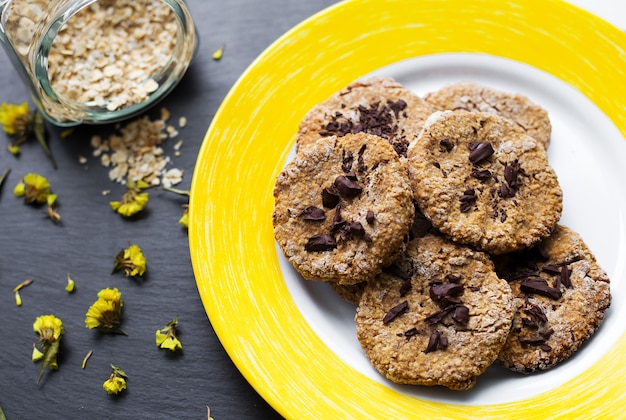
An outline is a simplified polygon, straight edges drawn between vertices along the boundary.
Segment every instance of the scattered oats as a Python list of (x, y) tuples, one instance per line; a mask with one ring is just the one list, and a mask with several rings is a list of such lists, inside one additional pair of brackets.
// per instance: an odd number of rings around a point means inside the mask
[(78, 158), (79, 163), (83, 165), (87, 163), (88, 161), (86, 157), (79, 155)]
[(182, 181), (183, 171), (177, 168), (173, 168), (168, 170), (163, 174), (162, 181), (162, 185), (165, 187), (170, 187), (179, 183)]
[(111, 165), (111, 161), (109, 156), (108, 154), (104, 154), (100, 156), (100, 159), (102, 166), (107, 167), (108, 167)]
[(166, 130), (170, 138), (174, 138), (175, 137), (179, 134), (175, 127), (171, 125), (166, 126)]
[(108, 196), (111, 192), (111, 190), (107, 189), (106, 189), (102, 191), (102, 195), (104, 196)]
[(160, 111), (161, 113), (161, 118), (164, 122), (165, 121), (169, 120), (170, 116), (170, 113), (168, 109), (164, 107), (162, 107)]
[(183, 140), (181, 138), (173, 147), (173, 148), (175, 151), (179, 151), (183, 144)]
[[(163, 185), (172, 186), (182, 181), (183, 170), (167, 167), (171, 162), (171, 158), (167, 156), (161, 144), (169, 138), (167, 132), (171, 130), (162, 119), (150, 120), (148, 115), (129, 122), (124, 125), (116, 125), (117, 132), (112, 134), (107, 139), (97, 138), (92, 138), (92, 144), (95, 148), (93, 153), (99, 155), (101, 164), (109, 169), (108, 176), (111, 181), (123, 184), (130, 180), (134, 182), (141, 180), (153, 186)], [(164, 111), (164, 107), (160, 115), (169, 117), (169, 112)]]
[(177, 149), (174, 153), (175, 156), (177, 157), (181, 156), (181, 152), (178, 150)]
[(182, 128), (186, 127), (187, 123), (187, 118), (183, 116), (179, 118), (179, 127)]
[(102, 143), (102, 139), (99, 135), (96, 135), (92, 136), (90, 143), (92, 147), (92, 148), (96, 149), (100, 147)]

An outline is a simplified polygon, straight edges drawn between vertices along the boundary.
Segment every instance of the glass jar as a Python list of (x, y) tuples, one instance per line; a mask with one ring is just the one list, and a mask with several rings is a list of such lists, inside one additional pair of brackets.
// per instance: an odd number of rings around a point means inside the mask
[(84, 123), (94, 124), (118, 121), (138, 114), (170, 92), (182, 78), (197, 50), (198, 44), (197, 34), (190, 13), (183, 0), (0, 0), (0, 39), (12, 63), (29, 89), (32, 99), (45, 117), (55, 125), (68, 126)]

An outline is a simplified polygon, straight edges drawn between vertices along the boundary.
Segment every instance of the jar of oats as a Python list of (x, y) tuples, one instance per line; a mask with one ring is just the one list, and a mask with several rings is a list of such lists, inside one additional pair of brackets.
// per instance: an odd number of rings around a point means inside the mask
[(184, 75), (197, 49), (198, 40), (191, 15), (183, 0), (0, 0), (0, 39), (13, 64), (28, 87), (34, 101), (47, 119), (61, 127), (85, 123), (96, 124), (118, 121), (138, 114), (170, 92)]

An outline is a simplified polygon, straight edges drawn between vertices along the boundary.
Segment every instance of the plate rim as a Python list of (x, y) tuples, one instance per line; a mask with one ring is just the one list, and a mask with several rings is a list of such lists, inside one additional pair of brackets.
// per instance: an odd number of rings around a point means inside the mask
[[(421, 33), (428, 24), (442, 25), (435, 14), (446, 10), (458, 17), (459, 10), (466, 10), (462, 17), (467, 19), (468, 1), (452, 0), (448, 1), (434, 0), (387, 0), (385, 6), (378, 0), (348, 0), (329, 7), (300, 23), (285, 34), (259, 55), (238, 80), (224, 100), (205, 135), (194, 171), (191, 188), (189, 237), (191, 257), (197, 284), (205, 309), (222, 344), (238, 368), (255, 389), (281, 414), (301, 417), (332, 413), (351, 416), (375, 413), (376, 404), (361, 398), (355, 403), (340, 397), (333, 399), (326, 393), (317, 393), (306, 401), (299, 402), (297, 397), (302, 397), (301, 387), (290, 384), (277, 385), (276, 371), (268, 370), (253, 357), (255, 352), (262, 351), (263, 337), (233, 334), (226, 325), (250, 326), (249, 320), (231, 319), (219, 310), (233, 308), (220, 303), (217, 292), (232, 291), (228, 289), (212, 289), (206, 280), (209, 269), (206, 265), (207, 256), (216, 261), (229, 257), (219, 248), (220, 238), (205, 236), (209, 225), (214, 228), (219, 221), (206, 210), (218, 210), (223, 217), (224, 212), (218, 199), (225, 198), (232, 200), (240, 197), (234, 193), (206, 192), (204, 182), (212, 175), (217, 177), (217, 169), (206, 164), (213, 152), (224, 151), (224, 137), (242, 132), (220, 124), (234, 115), (232, 108), (242, 107), (241, 95), (246, 93), (252, 81), (260, 83), (265, 95), (276, 94), (279, 89), (269, 83), (273, 80), (264, 72), (300, 44), (313, 34), (319, 34), (347, 16), (357, 17), (360, 24), (367, 15), (371, 18), (376, 11), (385, 10), (385, 23), (407, 21), (409, 15), (403, 7), (409, 6), (422, 10), (428, 5), (432, 10), (427, 16), (433, 21), (425, 20), (423, 10), (419, 13), (425, 23), (400, 30), (402, 34), (412, 32)], [(590, 99), (615, 123), (622, 135), (626, 135), (626, 117), (618, 111), (626, 109), (625, 100), (616, 100), (616, 96), (626, 97), (626, 90), (617, 88), (616, 79), (625, 75), (614, 67), (626, 68), (625, 46), (626, 38), (622, 32), (603, 20), (575, 6), (560, 0), (538, 1), (514, 0), (504, 5), (498, 1), (499, 8), (516, 15), (520, 22), (533, 25), (534, 30), (546, 31), (549, 26), (548, 17), (557, 14), (566, 14), (564, 27), (558, 27), (559, 35), (566, 35), (565, 29), (579, 29), (579, 38), (566, 37), (571, 44), (596, 48), (594, 58), (609, 51), (622, 53), (601, 68), (611, 70), (608, 80), (591, 83), (579, 73), (587, 76), (595, 73), (589, 69), (600, 62), (599, 58), (587, 59), (585, 70), (581, 72), (581, 63), (570, 56), (570, 61), (578, 62), (577, 73), (563, 68), (563, 63), (554, 63), (555, 58), (530, 51), (528, 46), (519, 51), (505, 53), (504, 38), (492, 40), (491, 48), (463, 48), (464, 41), (455, 38), (442, 40), (449, 52), (481, 52), (524, 62), (554, 75), (572, 85)], [(345, 73), (325, 81), (315, 94), (307, 96), (308, 104), (315, 104), (351, 81), (380, 67), (409, 57), (406, 51), (399, 52), (399, 47), (387, 48), (384, 63), (373, 60), (349, 66)], [(396, 404), (395, 414), (405, 415), (418, 406), (424, 414), (458, 416), (466, 406), (437, 403), (399, 395), (383, 386), (372, 384), (368, 392), (384, 399), (393, 399)], [(549, 392), (526, 400), (492, 406), (472, 406), (475, 415), (482, 417), (503, 418), (522, 405), (526, 414), (545, 413), (548, 408), (566, 409), (560, 404), (547, 404), (545, 396), (555, 397)], [(618, 366), (622, 373), (626, 372), (626, 363), (619, 360), (620, 352), (626, 351), (626, 333), (602, 359), (572, 382), (583, 376), (588, 380), (598, 376), (608, 366)], [(480, 18), (486, 24), (495, 24), (496, 33), (507, 35), (514, 38), (513, 31), (521, 29), (515, 25), (509, 26), (509, 31), (501, 28), (504, 23), (515, 23), (505, 14), (477, 15), (477, 10), (493, 5), (498, 0), (478, 0), (471, 2), (474, 20)], [(626, 398), (625, 394), (609, 388), (602, 396), (602, 408), (617, 413)], [(284, 133), (277, 163), (265, 165), (264, 169), (276, 175), (286, 160), (286, 152), (293, 143), (293, 136), (285, 137)], [(268, 211), (267, 203), (272, 197), (265, 184), (265, 189), (255, 195), (265, 202), (258, 210), (247, 209), (253, 220), (246, 223), (268, 223), (259, 212)], [(372, 43), (380, 48), (385, 45), (393, 28), (373, 35), (368, 31), (358, 42)], [(325, 344), (315, 337), (310, 337), (310, 331), (303, 331), (311, 346), (325, 356)], [(323, 70), (302, 69), (295, 71), (291, 62), (285, 65), (294, 72), (291, 76), (302, 77), (302, 71), (312, 72), (318, 81)], [(419, 51), (421, 56), (434, 51), (430, 46), (412, 43), (407, 49), (412, 52)], [(353, 369), (339, 361), (330, 359), (321, 368)], [(268, 245), (267, 226), (257, 230), (256, 240)], [(354, 20), (343, 28), (339, 38), (355, 33), (356, 29)], [(298, 121), (304, 105), (288, 114), (285, 120)], [(287, 308), (292, 302), (286, 302), (282, 316), (298, 316), (297, 308)], [(298, 351), (303, 342), (279, 344), (289, 351)], [(272, 292), (284, 299), (288, 293), (284, 286), (276, 285)], [(246, 280), (240, 285), (232, 285), (239, 298), (247, 293), (239, 287), (250, 285)], [(252, 270), (269, 270), (274, 275), (271, 265), (277, 266), (277, 260)], [(364, 376), (357, 372), (350, 372), (349, 378), (358, 380)], [(253, 118), (263, 118), (257, 110), (251, 109)], [(313, 377), (313, 382), (303, 382), (315, 386), (322, 379)], [(569, 404), (573, 399), (582, 404), (582, 397), (573, 398), (568, 394)], [(306, 330), (302, 319), (296, 324)], [(247, 133), (260, 127), (246, 127)], [(236, 227), (242, 227), (242, 221), (235, 221)], [(282, 379), (293, 379), (288, 373)], [(234, 181), (242, 181), (240, 173)], [(386, 407), (388, 415), (395, 411)], [(213, 217), (208, 224), (204, 217)], [(356, 51), (356, 56), (361, 57), (363, 52)], [(584, 397), (591, 398), (590, 393), (583, 393)], [(242, 149), (250, 151), (249, 144)], [(276, 388), (267, 389), (268, 383)], [(263, 319), (264, 325), (272, 322)], [(286, 402), (285, 394), (291, 400)], [(416, 7), (419, 2), (423, 7)], [(543, 57), (543, 62), (537, 63)]]

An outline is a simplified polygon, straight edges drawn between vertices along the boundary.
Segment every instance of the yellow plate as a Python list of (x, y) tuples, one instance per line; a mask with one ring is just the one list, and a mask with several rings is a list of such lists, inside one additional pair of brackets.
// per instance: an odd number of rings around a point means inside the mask
[[(626, 337), (623, 326), (610, 328), (609, 345), (587, 361), (578, 359), (558, 372), (565, 372), (577, 363), (583, 367), (572, 376), (552, 382), (559, 384), (539, 392), (504, 390), (507, 396), (492, 399), (472, 398), (471, 393), (438, 399), (438, 388), (422, 394), (389, 384), (347, 359), (316, 326), (315, 308), (302, 309), (301, 301), (315, 306), (316, 299), (294, 298), (294, 285), (289, 286), (275, 246), (271, 221), (273, 181), (291, 154), (299, 121), (311, 107), (356, 79), (404, 60), (450, 55), (453, 64), (457, 53), (463, 63), (468, 54), (514, 63), (505, 73), (515, 74), (525, 66), (574, 90), (582, 98), (594, 106), (618, 136), (604, 153), (608, 159), (626, 158), (623, 137), (626, 133), (626, 35), (603, 20), (559, 0), (356, 0), (343, 2), (308, 19), (280, 38), (251, 65), (225, 99), (206, 134), (194, 173), (191, 191), (189, 240), (191, 255), (199, 292), (212, 325), (232, 360), (257, 391), (286, 418), (371, 418), (512, 418), (518, 414), (526, 419), (581, 414), (613, 419), (622, 416), (626, 400), (623, 381), (626, 376)], [(617, 225), (602, 225), (600, 231), (614, 231), (606, 259), (612, 280), (613, 320), (622, 313), (623, 285), (624, 216), (626, 209), (624, 193), (606, 193), (612, 202), (606, 208)], [(567, 216), (580, 226), (593, 235), (591, 215)], [(624, 190), (625, 171), (616, 169), (613, 179)], [(556, 146), (557, 151), (580, 153), (576, 147)], [(577, 194), (570, 179), (563, 206), (568, 209), (568, 190)], [(530, 381), (551, 381), (550, 376), (538, 376)], [(300, 296), (312, 290), (302, 285)], [(557, 161), (566, 153), (552, 154)], [(602, 238), (591, 240), (600, 247)]]

